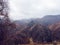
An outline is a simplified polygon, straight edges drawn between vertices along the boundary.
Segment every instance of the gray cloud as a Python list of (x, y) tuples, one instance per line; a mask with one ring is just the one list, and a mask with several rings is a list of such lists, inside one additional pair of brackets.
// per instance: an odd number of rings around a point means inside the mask
[(55, 14), (60, 14), (60, 0), (10, 0), (10, 10), (11, 8), (10, 13), (10, 17), (12, 17), (12, 19), (16, 20), (20, 19), (24, 19), (35, 18), (40, 18), (46, 15), (48, 15), (52, 14), (50, 15)]

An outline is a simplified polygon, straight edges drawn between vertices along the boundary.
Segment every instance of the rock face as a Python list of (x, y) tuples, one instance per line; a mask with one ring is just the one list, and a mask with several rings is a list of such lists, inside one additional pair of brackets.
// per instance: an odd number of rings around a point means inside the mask
[(59, 23), (53, 24), (49, 26), (49, 29), (52, 30), (53, 39), (59, 41), (60, 41), (60, 21)]

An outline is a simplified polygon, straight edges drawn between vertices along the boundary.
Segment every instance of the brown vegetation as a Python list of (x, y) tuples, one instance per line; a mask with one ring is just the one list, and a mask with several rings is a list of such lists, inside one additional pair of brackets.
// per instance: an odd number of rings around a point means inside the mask
[[(60, 41), (60, 23), (53, 24), (52, 25), (50, 24), (50, 26), (47, 25), (51, 22), (48, 21), (49, 23), (47, 24), (46, 22), (45, 22), (43, 25), (42, 24), (40, 24), (40, 22), (39, 23), (32, 21), (29, 24), (26, 24), (26, 25), (24, 24), (25, 25), (17, 24), (15, 22), (11, 22), (8, 16), (8, 12), (7, 12), (4, 14), (3, 10), (4, 10), (4, 8), (2, 10), (0, 10), (0, 14), (1, 16), (5, 16), (3, 18), (0, 18), (0, 45), (21, 45), (22, 43), (24, 45), (26, 44), (26, 45), (56, 45), (56, 42)], [(0, 2), (1, 4), (4, 7), (6, 4), (3, 1), (2, 2)], [(46, 24), (44, 27), (44, 24)], [(5, 7), (6, 9), (7, 7)], [(56, 18), (54, 19), (55, 20)], [(43, 43), (43, 44), (40, 44)], [(48, 18), (47, 19), (48, 20)], [(51, 18), (49, 20), (51, 19)], [(53, 22), (51, 21), (53, 23)], [(3, 5), (2, 4), (3, 4)], [(53, 19), (53, 18), (52, 18)], [(44, 19), (43, 19), (44, 20)], [(57, 21), (57, 20), (56, 20)], [(58, 21), (59, 21), (59, 20)], [(49, 44), (48, 44), (49, 43)], [(53, 43), (53, 44), (52, 44)]]

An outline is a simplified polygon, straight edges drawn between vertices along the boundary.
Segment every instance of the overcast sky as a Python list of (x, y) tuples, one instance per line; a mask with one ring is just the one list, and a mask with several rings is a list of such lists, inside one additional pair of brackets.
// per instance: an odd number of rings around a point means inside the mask
[(40, 18), (46, 15), (53, 15), (60, 14), (60, 0), (9, 0), (10, 10), (10, 18), (14, 20), (18, 20), (21, 19), (19, 20), (23, 19), (36, 18)]

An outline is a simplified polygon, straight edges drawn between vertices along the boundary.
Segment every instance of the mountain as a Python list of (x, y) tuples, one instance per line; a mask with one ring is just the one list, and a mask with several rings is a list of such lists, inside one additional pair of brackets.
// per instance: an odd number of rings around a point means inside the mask
[[(44, 16), (43, 18), (29, 19), (28, 20), (17, 20), (17, 21), (14, 21), (14, 24), (11, 26), (11, 28), (9, 32), (10, 32), (10, 34), (11, 35), (7, 41), (8, 42), (8, 45), (9, 45), (9, 43), (11, 43), (10, 45), (13, 43), (13, 44), (27, 44), (30, 43), (30, 39), (32, 39), (33, 42), (35, 42), (35, 43), (41, 43), (42, 42), (44, 43), (44, 42), (51, 42), (57, 40), (58, 41), (60, 40), (60, 15), (48, 15), (48, 16)], [(59, 22), (59, 23), (58, 22)], [(16, 24), (16, 25), (15, 25)], [(16, 27), (15, 27), (16, 26)], [(10, 28), (10, 27), (9, 28)]]
[(45, 26), (38, 24), (34, 25), (31, 27), (32, 32), (31, 30), (31, 34), (33, 41), (38, 43), (43, 42), (52, 42), (51, 32), (49, 28)]
[(60, 41), (60, 21), (59, 23), (53, 24), (49, 26), (49, 29), (52, 30), (53, 39), (59, 41)]
[(29, 22), (34, 21), (32, 22), (37, 23), (48, 26), (48, 25), (60, 22), (60, 15), (49, 15), (45, 16), (43, 18), (39, 18), (33, 19), (34, 18), (26, 20), (22, 20), (21, 21), (19, 20), (14, 22), (21, 24), (26, 25), (29, 23)]
[[(43, 42), (51, 42), (52, 41), (51, 32), (49, 28), (40, 24), (38, 24), (30, 22), (28, 25), (28, 27), (21, 31), (23, 32), (20, 33), (24, 33), (27, 37), (32, 38), (34, 42), (38, 43)], [(32, 24), (31, 25), (31, 23), (32, 23)], [(29, 24), (30, 24), (30, 25), (29, 26)]]
[(60, 15), (50, 15), (46, 16), (44, 16), (44, 17), (40, 19), (42, 20), (40, 20), (42, 24), (48, 25), (60, 22)]

